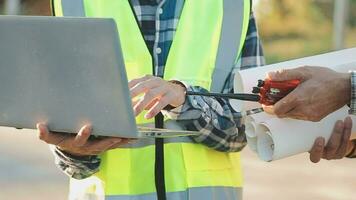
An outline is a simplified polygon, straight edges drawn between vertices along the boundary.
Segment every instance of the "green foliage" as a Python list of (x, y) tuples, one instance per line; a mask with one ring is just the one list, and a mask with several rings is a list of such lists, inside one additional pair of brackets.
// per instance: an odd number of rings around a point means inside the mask
[[(332, 22), (334, 1), (330, 0), (317, 1), (315, 0), (260, 0), (258, 5), (255, 8), (255, 13), (258, 22), (259, 32), (263, 42), (267, 62), (272, 63), (281, 61), (329, 51), (332, 49)], [(350, 0), (350, 27), (346, 34), (347, 47), (356, 46), (356, 29), (351, 29), (354, 22), (356, 26), (356, 13), (351, 11), (356, 9), (356, 0)]]
[(323, 20), (325, 17), (321, 10), (313, 3), (309, 0), (261, 0), (257, 8), (257, 17), (260, 25), (259, 28), (261, 32), (261, 36), (266, 39), (285, 38), (308, 38), (313, 37), (316, 35), (320, 36), (330, 31), (331, 26), (329, 21)]
[(356, 11), (355, 13), (356, 9), (356, 0), (349, 0), (351, 1), (350, 4), (349, 19), (350, 26), (355, 27), (356, 27)]

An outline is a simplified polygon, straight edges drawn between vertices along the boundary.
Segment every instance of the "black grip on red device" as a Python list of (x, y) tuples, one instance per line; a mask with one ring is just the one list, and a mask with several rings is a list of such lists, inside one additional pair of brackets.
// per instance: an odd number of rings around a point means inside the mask
[(300, 80), (277, 81), (273, 81), (269, 79), (264, 79), (266, 80), (258, 80), (258, 82), (257, 87), (254, 87), (252, 92), (256, 94), (258, 93), (260, 95), (260, 99), (259, 103), (263, 104), (264, 105), (273, 105), (281, 99), (287, 95), (293, 90), (300, 84)]

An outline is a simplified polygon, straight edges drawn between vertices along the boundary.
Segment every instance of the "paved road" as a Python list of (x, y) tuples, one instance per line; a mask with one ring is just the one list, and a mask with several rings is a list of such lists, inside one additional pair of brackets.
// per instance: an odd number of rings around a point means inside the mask
[[(356, 200), (356, 160), (345, 159), (340, 161), (334, 161), (330, 162), (324, 161), (317, 165), (311, 164), (307, 159), (307, 155), (302, 155), (271, 163), (261, 162), (247, 147), (243, 153), (243, 165), (245, 177), (245, 200), (342, 200)], [(0, 200), (61, 200), (66, 199), (67, 189), (67, 178), (54, 166), (52, 157), (46, 145), (36, 139), (36, 133), (28, 130), (18, 130), (6, 128), (0, 128)]]
[(67, 189), (66, 185), (67, 179), (54, 165), (52, 156), (47, 146), (37, 139), (35, 131), (25, 130), (18, 130), (10, 128), (0, 128), (0, 191), (0, 200), (50, 200), (61, 200), (66, 199)]

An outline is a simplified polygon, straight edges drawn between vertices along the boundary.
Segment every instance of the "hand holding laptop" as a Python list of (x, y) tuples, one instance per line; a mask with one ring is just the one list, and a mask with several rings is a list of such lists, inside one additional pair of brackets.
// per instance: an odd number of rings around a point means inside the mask
[(91, 126), (89, 125), (83, 126), (77, 134), (64, 133), (54, 132), (50, 132), (45, 124), (37, 123), (38, 135), (39, 139), (49, 144), (55, 145), (59, 149), (68, 153), (75, 156), (82, 156), (97, 155), (109, 150), (117, 148), (122, 145), (126, 144), (132, 141), (132, 139), (121, 138), (115, 137), (102, 137), (94, 139), (89, 139), (91, 132)]

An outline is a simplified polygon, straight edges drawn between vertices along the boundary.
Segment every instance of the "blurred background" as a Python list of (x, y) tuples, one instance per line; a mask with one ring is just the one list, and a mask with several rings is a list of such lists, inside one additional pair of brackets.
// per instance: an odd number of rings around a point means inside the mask
[[(255, 0), (253, 5), (258, 22), (259, 30), (264, 46), (267, 63), (272, 63), (349, 47), (356, 47), (356, 0)], [(335, 161), (323, 161), (317, 164), (310, 163), (307, 153), (271, 163), (262, 162), (246, 147), (242, 153), (245, 182), (244, 196), (246, 200), (264, 199), (269, 200), (356, 200), (356, 160), (346, 159)], [(68, 178), (58, 170), (53, 163), (53, 159), (47, 145), (39, 141), (35, 131), (27, 130), (18, 130), (10, 128), (0, 128), (0, 200), (21, 200), (25, 199), (32, 200), (61, 200), (66, 199), (68, 191)], [(0, 0), (0, 14), (50, 15), (49, 0)]]
[(254, 0), (255, 4), (254, 8), (257, 19), (260, 34), (262, 38), (267, 63), (274, 63), (279, 61), (327, 52), (335, 49), (339, 49), (356, 46), (356, 0), (263, 0)]

